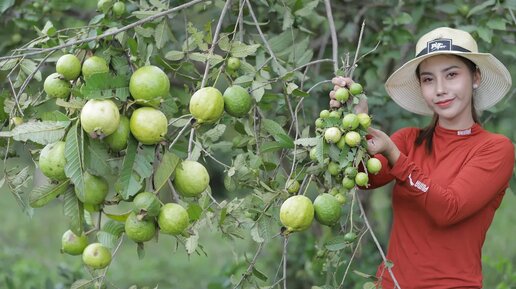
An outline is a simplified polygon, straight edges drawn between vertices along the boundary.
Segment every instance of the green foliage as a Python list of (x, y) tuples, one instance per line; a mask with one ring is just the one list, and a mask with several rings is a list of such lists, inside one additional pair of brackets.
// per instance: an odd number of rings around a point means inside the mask
[[(95, 231), (97, 240), (114, 249), (123, 238), (123, 224), (128, 212), (113, 212), (142, 190), (155, 191), (163, 201), (170, 198), (188, 208), (191, 224), (185, 236), (177, 236), (175, 247), (183, 249), (187, 255), (205, 255), (202, 233), (206, 228), (219, 232), (226, 240), (250, 239), (253, 248), (283, 241), (277, 207), (289, 196), (284, 185), (289, 178), (302, 182), (301, 192), (313, 199), (334, 182), (326, 171), (325, 162), (333, 161), (341, 168), (352, 162), (356, 165), (367, 157), (361, 149), (339, 150), (316, 135), (313, 123), (321, 109), (328, 108), (329, 79), (336, 75), (351, 75), (365, 86), (374, 124), (389, 132), (408, 125), (423, 126), (429, 121), (405, 112), (388, 100), (383, 85), (388, 75), (412, 56), (415, 42), (420, 35), (437, 26), (454, 26), (471, 32), (479, 42), (480, 50), (493, 52), (516, 75), (514, 44), (515, 37), (514, 1), (406, 1), (398, 3), (380, 3), (376, 1), (347, 2), (331, 1), (334, 23), (329, 23), (324, 2), (315, 0), (259, 1), (232, 1), (218, 30), (218, 20), (227, 2), (219, 0), (205, 1), (166, 16), (147, 19), (186, 1), (126, 1), (127, 12), (121, 18), (113, 15), (111, 0), (97, 12), (95, 4), (78, 1), (7, 1), (0, 1), (3, 29), (0, 33), (0, 90), (1, 151), (10, 161), (22, 157), (31, 164), (22, 168), (5, 166), (1, 184), (5, 183), (23, 210), (31, 216), (33, 208), (49, 204), (55, 199), (63, 200), (64, 213), (73, 232)], [(354, 228), (360, 238), (366, 230), (358, 211), (354, 194), (349, 194), (353, 201), (344, 206), (340, 226), (329, 229), (315, 224), (309, 232), (291, 236), (287, 248), (280, 244), (266, 266), (256, 264), (251, 253), (225, 268), (221, 282), (213, 282), (213, 288), (273, 286), (280, 279), (281, 255), (288, 251), (288, 267), (284, 273), (290, 287), (301, 288), (318, 285), (322, 288), (367, 288), (380, 260), (376, 249), (367, 237), (353, 244), (345, 241), (342, 235)], [(128, 91), (129, 77), (136, 68), (150, 64), (160, 66), (172, 80), (170, 94), (159, 107), (170, 120), (165, 142), (152, 146), (141, 145), (130, 135), (127, 148), (120, 153), (111, 152), (103, 141), (84, 134), (77, 119), (85, 100), (98, 98), (113, 99), (127, 117), (137, 108)], [(254, 105), (248, 117), (236, 119), (226, 114), (214, 125), (193, 124), (188, 110), (189, 97), (202, 86), (213, 86), (222, 91), (228, 86), (239, 84), (253, 96)], [(42, 90), (42, 79), (54, 71), (54, 62), (64, 53), (75, 53), (81, 60), (93, 54), (105, 58), (112, 71), (73, 82), (72, 96), (65, 100), (48, 98)], [(187, 158), (206, 163), (212, 179), (210, 186), (199, 198), (179, 198), (170, 184), (177, 164)], [(55, 185), (33, 180), (33, 166), (42, 145), (65, 139), (66, 174), (71, 179)], [(98, 212), (88, 212), (79, 200), (83, 195), (83, 174), (87, 172), (107, 178), (111, 184), (109, 197)], [(515, 139), (512, 113), (514, 99), (510, 98), (481, 116), (487, 127)], [(334, 25), (338, 41), (338, 70), (334, 72), (330, 25)], [(242, 64), (235, 70), (227, 69), (226, 62), (231, 57), (238, 58)], [(506, 277), (512, 269), (490, 262)], [(26, 122), (16, 126), (9, 120), (19, 116)], [(104, 216), (111, 218), (98, 229), (96, 222)], [(37, 51), (65, 45), (52, 53)], [(366, 24), (358, 47), (359, 35), (363, 20)], [(313, 147), (317, 161), (310, 160), (309, 152)], [(143, 256), (145, 246), (138, 245), (137, 254)], [(323, 127), (339, 125), (328, 119)], [(347, 274), (343, 271), (349, 263), (352, 273)], [(126, 26), (139, 20), (144, 22), (133, 27)], [(514, 284), (504, 281), (500, 288)]]

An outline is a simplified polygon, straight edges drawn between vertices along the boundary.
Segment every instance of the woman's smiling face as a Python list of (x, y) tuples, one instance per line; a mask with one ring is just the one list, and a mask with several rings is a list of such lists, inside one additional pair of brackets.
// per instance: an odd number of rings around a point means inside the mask
[(458, 57), (453, 55), (438, 55), (425, 59), (419, 66), (419, 77), (421, 89), (423, 95), (426, 103), (439, 117), (439, 124), (447, 128), (454, 129), (461, 129), (469, 126), (473, 124), (472, 109), (472, 104), (473, 86), (480, 84), (480, 75), (478, 71), (473, 74), (466, 63)]

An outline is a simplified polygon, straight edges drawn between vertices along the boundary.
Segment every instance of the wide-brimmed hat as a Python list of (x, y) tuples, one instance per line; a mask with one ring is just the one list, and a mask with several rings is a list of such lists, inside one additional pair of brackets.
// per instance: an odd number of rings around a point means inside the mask
[(474, 94), (474, 98), (475, 108), (479, 111), (487, 109), (493, 106), (503, 98), (509, 90), (512, 84), (510, 73), (504, 65), (495, 57), (489, 53), (479, 53), (477, 43), (469, 33), (461, 30), (445, 27), (441, 27), (428, 32), (417, 41), (416, 48), (415, 58), (406, 63), (392, 74), (386, 82), (385, 86), (388, 93), (393, 100), (399, 105), (405, 109), (414, 113), (424, 115), (429, 115), (433, 114), (432, 110), (427, 106), (422, 95), (419, 81), (415, 72), (419, 64), (424, 60), (435, 55), (448, 54), (460, 56), (471, 60), (479, 69), (481, 76), (481, 81)]

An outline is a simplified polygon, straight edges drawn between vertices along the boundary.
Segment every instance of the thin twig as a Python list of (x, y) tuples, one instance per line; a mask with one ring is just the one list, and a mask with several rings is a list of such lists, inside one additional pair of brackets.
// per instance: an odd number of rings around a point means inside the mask
[(172, 194), (172, 199), (173, 199), (175, 203), (179, 203), (179, 196), (173, 185), (171, 180), (169, 179), (171, 178), (167, 179), (167, 182), (171, 190)]
[(360, 32), (357, 46), (354, 59), (349, 76), (350, 77), (352, 78), (353, 73), (356, 67), (356, 65), (360, 48), (364, 30), (365, 26), (365, 19), (362, 23)]
[[(353, 251), (352, 256), (351, 256), (349, 261), (342, 279), (340, 285), (336, 288), (338, 289), (342, 288), (343, 285), (353, 260), (358, 250), (359, 246), (357, 245), (356, 245), (354, 250)], [(366, 234), (369, 229), (366, 229), (360, 236), (356, 242), (356, 244), (360, 244), (361, 240), (365, 234)]]
[(338, 44), (336, 31), (334, 22), (332, 14), (332, 10), (330, 0), (325, 0), (325, 6), (331, 35), (332, 43), (332, 54), (334, 67), (334, 71), (335, 75), (338, 70)]
[(310, 93), (312, 89), (313, 90), (316, 87), (321, 84), (327, 83), (331, 83), (331, 80), (325, 80), (321, 81), (315, 84), (308, 90), (307, 89), (307, 93)]
[(192, 1), (167, 10), (161, 12), (132, 23), (128, 25), (97, 36), (90, 37), (80, 40), (48, 48), (42, 49), (41, 50), (17, 55), (0, 57), (0, 61), (4, 60), (17, 58), (35, 55), (52, 51), (58, 50), (79, 44), (102, 39), (110, 36), (115, 35), (159, 18), (167, 15), (181, 10), (187, 8), (196, 4), (205, 1), (203, 0), (192, 0)]
[(216, 46), (217, 41), (225, 15), (230, 5), (232, 0), (227, 0), (225, 4), (219, 17), (218, 23), (215, 32), (212, 42), (212, 44), (208, 52), (208, 56), (206, 60), (204, 75), (201, 84), (201, 89), (205, 86), (208, 73), (210, 67), (209, 60), (211, 55), (213, 55), (213, 51)]
[(226, 169), (230, 169), (231, 167), (225, 164), (217, 159), (211, 154), (202, 147), (202, 145), (197, 142), (193, 141), (205, 154), (216, 162), (221, 165)]
[[(374, 242), (378, 249), (383, 260), (384, 264), (388, 262), (382, 248), (377, 239), (370, 225), (364, 209), (362, 204), (359, 198), (358, 199), (357, 203), (358, 202), (360, 210), (367, 228), (371, 234), (372, 237)], [(401, 288), (394, 275), (391, 268), (386, 266), (392, 279), (395, 284), (395, 288)]]
[(508, 9), (511, 16), (515, 25), (516, 25), (516, 18), (511, 8), (506, 8)]
[[(114, 258), (123, 241), (123, 233), (120, 237), (120, 239), (114, 251), (113, 250), (112, 258)], [(103, 283), (108, 270), (110, 267), (110, 265), (108, 265), (104, 270), (101, 277), (99, 278), (100, 282), (100, 285), (104, 284)], [(102, 287), (101, 285), (100, 287)]]
[(277, 59), (269, 44), (264, 35), (258, 23), (258, 21), (255, 15), (250, 2), (249, 0), (245, 0), (247, 5), (249, 9), (249, 13), (251, 14), (251, 18), (252, 17), (256, 27), (262, 40), (266, 46), (266, 47), (269, 52), (269, 53), (276, 63), (279, 64)]
[(287, 277), (286, 273), (287, 267), (287, 249), (288, 239), (290, 235), (288, 234), (287, 234), (284, 239), (283, 256), (283, 285), (284, 289), (287, 289)]
[(242, 274), (242, 278), (239, 281), (233, 288), (233, 289), (237, 289), (240, 286), (244, 279), (246, 279), (251, 273), (256, 263), (258, 257), (262, 250), (263, 246), (265, 242), (261, 242), (254, 256), (245, 273)]
[(188, 159), (192, 158), (191, 157), (193, 147), (192, 146), (195, 132), (195, 128), (193, 126), (191, 129), (189, 141), (188, 148)]
[(193, 118), (194, 117), (191, 117), (187, 124), (184, 125), (184, 126), (173, 141), (169, 146), (169, 151), (173, 146), (179, 139), (183, 133), (190, 124)]

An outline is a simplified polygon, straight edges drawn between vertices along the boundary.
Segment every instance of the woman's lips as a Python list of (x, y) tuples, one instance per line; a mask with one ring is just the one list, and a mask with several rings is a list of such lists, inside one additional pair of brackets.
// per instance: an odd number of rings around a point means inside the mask
[(454, 99), (449, 99), (447, 100), (441, 101), (434, 103), (438, 106), (442, 108), (446, 108), (446, 107), (450, 106)]

